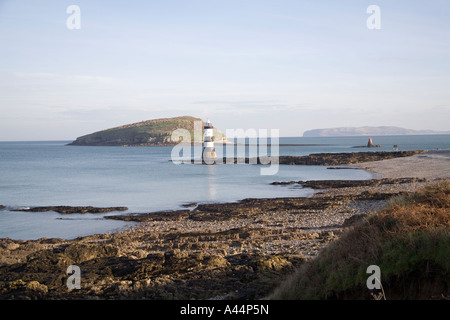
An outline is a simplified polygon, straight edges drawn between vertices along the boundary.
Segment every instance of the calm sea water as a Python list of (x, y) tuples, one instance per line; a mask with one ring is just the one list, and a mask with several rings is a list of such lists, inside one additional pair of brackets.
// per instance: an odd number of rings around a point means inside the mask
[[(43, 142), (0, 142), (0, 204), (7, 207), (0, 211), (0, 238), (29, 239), (48, 237), (73, 238), (97, 233), (112, 232), (131, 225), (133, 223), (104, 219), (102, 216), (122, 213), (61, 215), (53, 212), (36, 213), (11, 211), (13, 208), (56, 205), (107, 207), (112, 206), (125, 206), (129, 208), (128, 213), (178, 209), (184, 204), (195, 202), (221, 202), (236, 201), (244, 198), (311, 196), (313, 190), (292, 186), (274, 186), (269, 184), (274, 181), (337, 179), (370, 179), (372, 175), (362, 170), (332, 170), (319, 166), (280, 166), (277, 175), (261, 175), (259, 165), (223, 165), (209, 166), (190, 164), (176, 165), (170, 161), (172, 147), (91, 147), (65, 146), (70, 141), (47, 141)], [(355, 149), (351, 146), (366, 145), (368, 137), (334, 137), (330, 138), (280, 138), (280, 144), (308, 144), (308, 146), (280, 146), (279, 155), (304, 155), (323, 152), (350, 152), (367, 151), (367, 148)], [(394, 136), (372, 137), (375, 144), (380, 144), (384, 146), (370, 151), (391, 150), (396, 143), (400, 150), (435, 149), (450, 149), (450, 135), (425, 136)]]

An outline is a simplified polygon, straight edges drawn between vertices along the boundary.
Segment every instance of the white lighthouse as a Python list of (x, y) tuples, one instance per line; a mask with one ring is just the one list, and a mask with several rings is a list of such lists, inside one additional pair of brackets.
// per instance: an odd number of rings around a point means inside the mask
[(213, 127), (211, 123), (208, 119), (204, 127), (204, 142), (202, 155), (203, 163), (209, 164), (213, 164), (215, 159), (217, 158), (217, 157), (214, 146), (214, 142)]

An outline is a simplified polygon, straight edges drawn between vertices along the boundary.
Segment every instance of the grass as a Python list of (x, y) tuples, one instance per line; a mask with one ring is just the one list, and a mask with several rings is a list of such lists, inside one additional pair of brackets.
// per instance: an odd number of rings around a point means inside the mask
[(370, 274), (365, 273), (369, 265), (378, 265), (381, 270), (381, 281), (387, 299), (424, 299), (449, 297), (450, 279), (450, 181), (445, 181), (427, 187), (415, 193), (393, 198), (385, 210), (372, 214), (364, 221), (349, 230), (336, 241), (332, 243), (314, 260), (305, 264), (293, 275), (278, 287), (269, 298), (276, 299), (371, 299), (376, 292), (367, 288), (366, 281)]

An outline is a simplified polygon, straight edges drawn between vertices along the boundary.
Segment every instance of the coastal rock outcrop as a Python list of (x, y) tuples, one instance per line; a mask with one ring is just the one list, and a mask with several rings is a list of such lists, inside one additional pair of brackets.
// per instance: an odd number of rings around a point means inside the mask
[(303, 188), (322, 189), (337, 188), (360, 187), (366, 187), (370, 186), (374, 187), (382, 185), (395, 185), (409, 183), (417, 183), (426, 182), (428, 179), (420, 178), (384, 178), (380, 179), (360, 180), (318, 180), (300, 181), (272, 182), (271, 185), (285, 185), (300, 184)]
[(311, 154), (307, 156), (280, 156), (279, 164), (302, 165), (321, 165), (325, 166), (344, 165), (349, 165), (357, 163), (366, 162), (377, 161), (401, 157), (408, 157), (417, 154), (424, 153), (425, 151), (415, 151), (407, 151), (385, 152), (382, 151), (378, 152), (362, 152), (340, 153), (330, 154), (332, 153), (325, 153)]
[(247, 164), (267, 164), (271, 162), (269, 160), (277, 161), (279, 164), (292, 165), (312, 165), (329, 166), (348, 165), (365, 162), (378, 161), (388, 159), (403, 157), (407, 157), (426, 152), (423, 150), (415, 150), (411, 151), (397, 151), (361, 152), (328, 153), (311, 154), (306, 156), (282, 156), (272, 159), (267, 159), (267, 157), (247, 158), (223, 158), (221, 163), (232, 164), (244, 163)]

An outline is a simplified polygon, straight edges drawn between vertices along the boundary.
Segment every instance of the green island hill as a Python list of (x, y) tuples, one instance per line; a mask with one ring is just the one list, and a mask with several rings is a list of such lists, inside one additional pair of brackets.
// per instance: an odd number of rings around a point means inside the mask
[[(191, 136), (191, 143), (201, 143), (202, 141), (194, 141), (194, 124), (197, 120), (202, 122), (202, 135), (198, 137), (203, 139), (203, 127), (205, 123), (202, 119), (190, 116), (179, 116), (181, 117), (165, 118), (148, 120), (99, 131), (79, 137), (67, 145), (80, 146), (172, 146), (178, 144), (180, 140), (172, 141), (172, 133), (177, 129), (184, 129), (188, 130)], [(217, 142), (226, 141), (225, 137), (218, 129), (214, 128), (214, 136)]]

